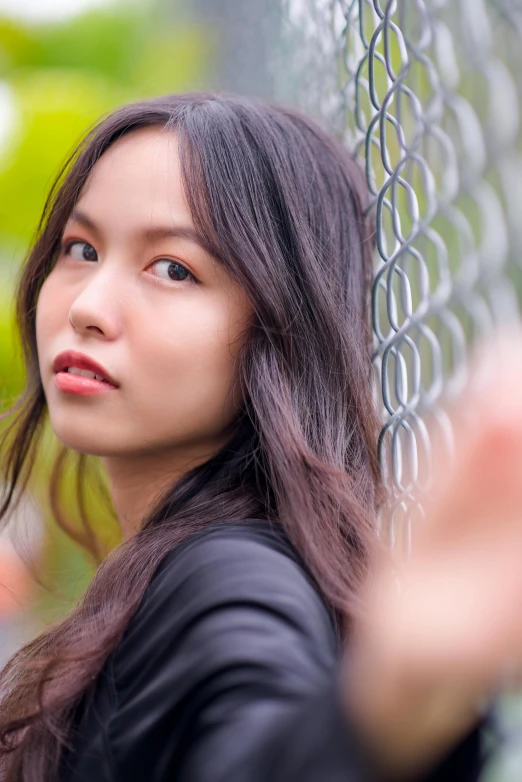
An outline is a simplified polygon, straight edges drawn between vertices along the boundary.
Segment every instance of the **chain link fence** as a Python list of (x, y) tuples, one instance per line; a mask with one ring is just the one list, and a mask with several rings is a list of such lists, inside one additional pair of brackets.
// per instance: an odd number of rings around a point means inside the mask
[(383, 418), (380, 446), (381, 463), (390, 498), (390, 511), (382, 523), (391, 545), (408, 544), (410, 527), (429, 482), (429, 468), (421, 476), (419, 464), (430, 466), (430, 445), (425, 422), (429, 413), (451, 449), (451, 429), (438, 404), (443, 394), (449, 398), (460, 390), (466, 379), (466, 358), (470, 343), (491, 331), (492, 326), (518, 317), (521, 263), (518, 249), (522, 244), (522, 158), (520, 124), (522, 56), (522, 0), (290, 0), (285, 0), (286, 44), (293, 53), (293, 79), (279, 82), (297, 103), (325, 121), (362, 160), (373, 197), (378, 252), (373, 293), (373, 316), (378, 395)]
[[(279, 98), (296, 103), (326, 123), (361, 159), (372, 194), (372, 213), (376, 228), (377, 253), (373, 294), (373, 315), (377, 403), (381, 406), (383, 424), (380, 440), (380, 458), (391, 504), (380, 524), (392, 546), (409, 546), (411, 526), (422, 513), (422, 493), (429, 487), (430, 441), (425, 423), (429, 416), (451, 451), (451, 428), (439, 402), (459, 392), (465, 384), (469, 346), (497, 325), (518, 319), (522, 277), (522, 140), (521, 127), (522, 85), (522, 0), (284, 0), (283, 59), (277, 60)], [(506, 751), (486, 779), (513, 780), (522, 778), (522, 700), (515, 697), (503, 712), (499, 706), (499, 726), (514, 716), (516, 731), (512, 752)]]

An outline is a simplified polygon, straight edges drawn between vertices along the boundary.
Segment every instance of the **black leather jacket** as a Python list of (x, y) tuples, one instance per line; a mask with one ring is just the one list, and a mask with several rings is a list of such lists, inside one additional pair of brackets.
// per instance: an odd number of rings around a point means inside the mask
[[(337, 678), (339, 657), (332, 617), (285, 535), (263, 520), (251, 520), (230, 524), (213, 525), (169, 553), (157, 569), (139, 607), (124, 636), (76, 713), (73, 751), (62, 754), (59, 782), (340, 782), (377, 782), (371, 756), (360, 742), (341, 707)], [(482, 767), (480, 724), (423, 779), (441, 782), (477, 780)]]

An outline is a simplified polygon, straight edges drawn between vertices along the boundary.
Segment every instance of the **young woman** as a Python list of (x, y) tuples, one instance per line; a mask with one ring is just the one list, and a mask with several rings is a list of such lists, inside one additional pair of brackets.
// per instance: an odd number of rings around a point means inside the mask
[[(16, 654), (0, 676), (0, 779), (4, 782), (134, 782), (320, 782), (401, 779), (476, 780), (481, 766), (482, 709), (505, 659), (521, 646), (514, 632), (493, 650), (476, 628), (493, 621), (498, 638), (513, 619), (499, 618), (498, 605), (509, 611), (520, 567), (505, 570), (503, 593), (478, 617), (468, 586), (490, 593), (496, 575), (478, 553), (466, 580), (458, 579), (474, 504), (468, 476), (458, 473), (460, 494), (449, 484), (445, 496), (447, 520), (465, 496), (468, 515), (425, 528), (414, 557), (392, 569), (376, 532), (375, 515), (383, 496), (375, 450), (379, 425), (371, 396), (369, 301), (372, 273), (372, 233), (365, 216), (368, 198), (363, 175), (344, 147), (300, 112), (232, 95), (199, 93), (166, 96), (124, 106), (98, 123), (69, 161), (47, 203), (37, 239), (19, 281), (17, 309), (27, 368), (27, 384), (3, 443), (3, 463), (7, 490), (0, 512), (4, 517), (26, 484), (46, 413), (63, 448), (51, 486), (54, 498), (67, 453), (78, 452), (80, 474), (87, 454), (101, 457), (124, 540), (102, 562), (76, 610)], [(460, 463), (464, 467), (490, 451), (484, 437)], [(96, 555), (99, 547), (86, 519), (85, 534), (76, 538)], [(484, 541), (493, 526), (483, 522)], [(402, 593), (393, 587), (401, 572)]]

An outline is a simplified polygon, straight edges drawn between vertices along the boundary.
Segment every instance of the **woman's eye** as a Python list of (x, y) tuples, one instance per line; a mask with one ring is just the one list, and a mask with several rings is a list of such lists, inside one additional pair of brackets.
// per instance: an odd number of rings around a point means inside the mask
[[(196, 281), (193, 275), (181, 264), (175, 261), (168, 259), (160, 259), (152, 264), (153, 267), (161, 268), (161, 272), (157, 275), (162, 279), (179, 282), (183, 282), (187, 280)], [(77, 240), (68, 242), (63, 249), (64, 255), (69, 256), (76, 260), (89, 261), (95, 261), (99, 259), (93, 246), (86, 242)]]
[(189, 279), (195, 282), (195, 278), (184, 266), (177, 262), (167, 259), (160, 259), (152, 264), (153, 267), (161, 268), (161, 272), (157, 275), (162, 279), (183, 282)]
[(64, 254), (69, 256), (77, 260), (93, 261), (97, 260), (97, 254), (94, 248), (88, 243), (80, 241), (66, 243), (64, 250)]

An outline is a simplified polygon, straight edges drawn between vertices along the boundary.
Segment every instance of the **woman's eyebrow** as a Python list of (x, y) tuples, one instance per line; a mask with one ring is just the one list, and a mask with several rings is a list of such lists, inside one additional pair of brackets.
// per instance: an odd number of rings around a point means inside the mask
[[(157, 226), (148, 228), (142, 232), (142, 236), (149, 241), (172, 237), (187, 239), (197, 244), (204, 249), (206, 249), (200, 240), (196, 231), (193, 227), (174, 223), (167, 226)], [(90, 230), (94, 233), (101, 234), (95, 223), (89, 216), (79, 209), (73, 209), (70, 216), (70, 220), (74, 220)]]

